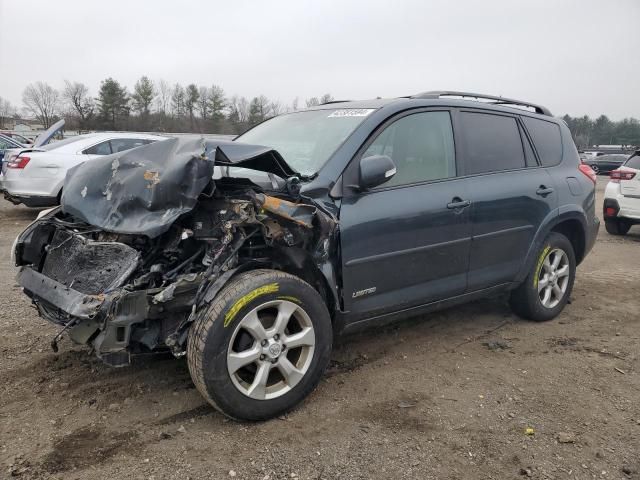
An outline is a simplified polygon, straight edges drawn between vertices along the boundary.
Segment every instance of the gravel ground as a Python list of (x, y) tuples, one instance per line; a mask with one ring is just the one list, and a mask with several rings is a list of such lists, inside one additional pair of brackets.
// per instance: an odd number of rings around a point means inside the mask
[[(634, 227), (626, 238), (611, 237), (602, 228), (595, 249), (579, 268), (572, 301), (558, 319), (541, 325), (524, 321), (511, 314), (503, 297), (485, 300), (404, 322), (388, 329), (345, 338), (335, 347), (331, 366), (317, 390), (300, 407), (287, 416), (266, 423), (248, 424), (230, 422), (206, 405), (191, 382), (185, 361), (164, 357), (139, 358), (129, 369), (107, 368), (81, 348), (64, 339), (56, 355), (48, 346), (57, 329), (39, 318), (14, 281), (16, 270), (10, 263), (10, 247), (14, 238), (38, 213), (0, 200), (0, 369), (0, 477), (76, 479), (193, 479), (246, 478), (251, 479), (486, 478), (640, 478), (640, 342), (640, 227)], [(606, 179), (598, 179), (599, 203)]]

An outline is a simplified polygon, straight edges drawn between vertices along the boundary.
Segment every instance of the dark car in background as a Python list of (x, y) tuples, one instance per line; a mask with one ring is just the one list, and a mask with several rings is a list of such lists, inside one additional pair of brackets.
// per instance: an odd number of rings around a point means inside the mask
[(591, 167), (596, 174), (607, 173), (620, 167), (630, 156), (626, 154), (606, 154), (588, 158), (583, 160), (583, 163)]
[(35, 140), (33, 140), (13, 131), (0, 131), (0, 135), (2, 135), (8, 137), (21, 144), (25, 146), (29, 146), (33, 144)]
[[(172, 138), (82, 163), (67, 174), (61, 207), (42, 215), (17, 238), (14, 251), (19, 283), (44, 318), (62, 327), (76, 343), (88, 345), (107, 365), (126, 366), (135, 354), (170, 350), (177, 357), (186, 356), (193, 381), (207, 402), (234, 419), (260, 420), (280, 415), (298, 404), (315, 388), (329, 362), (334, 334), (354, 331), (508, 291), (513, 311), (525, 318), (540, 322), (556, 317), (569, 302), (577, 267), (593, 246), (600, 225), (595, 213), (595, 174), (581, 162), (567, 125), (543, 107), (507, 98), (456, 92), (428, 92), (401, 98), (325, 104), (269, 119), (232, 141), (194, 141)], [(269, 173), (264, 186), (251, 181), (243, 169)], [(228, 167), (229, 176), (212, 179), (214, 166)]]
[(0, 134), (0, 172), (2, 172), (2, 164), (4, 160), (5, 151), (17, 148), (25, 148), (25, 145), (18, 142), (10, 137), (3, 135), (5, 134)]

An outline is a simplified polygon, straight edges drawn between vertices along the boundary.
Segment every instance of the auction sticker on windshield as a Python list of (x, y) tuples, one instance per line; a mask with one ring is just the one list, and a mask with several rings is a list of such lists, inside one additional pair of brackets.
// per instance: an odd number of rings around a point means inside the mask
[(334, 117), (366, 117), (376, 109), (339, 109), (334, 111), (328, 116), (329, 118)]

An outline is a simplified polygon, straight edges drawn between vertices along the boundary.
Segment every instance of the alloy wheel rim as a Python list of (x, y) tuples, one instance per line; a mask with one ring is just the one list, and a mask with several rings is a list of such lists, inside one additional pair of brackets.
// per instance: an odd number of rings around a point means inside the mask
[(287, 300), (275, 300), (260, 304), (239, 321), (231, 338), (227, 352), (227, 370), (234, 386), (244, 395), (257, 400), (270, 400), (284, 395), (297, 385), (309, 370), (315, 348), (315, 332), (310, 317), (300, 305)]
[(554, 249), (548, 253), (544, 260), (539, 274), (537, 286), (539, 299), (544, 307), (549, 308), (554, 308), (561, 302), (565, 295), (569, 284), (570, 268), (568, 256), (562, 249)]

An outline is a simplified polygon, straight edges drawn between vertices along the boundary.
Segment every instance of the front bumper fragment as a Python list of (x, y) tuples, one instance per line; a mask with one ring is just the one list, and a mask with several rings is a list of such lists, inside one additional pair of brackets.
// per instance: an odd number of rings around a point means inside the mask
[(23, 267), (17, 276), (18, 283), (26, 290), (33, 295), (62, 310), (71, 316), (83, 319), (91, 319), (97, 314), (105, 301), (105, 295), (91, 295), (82, 293), (52, 279), (36, 271), (29, 267)]

